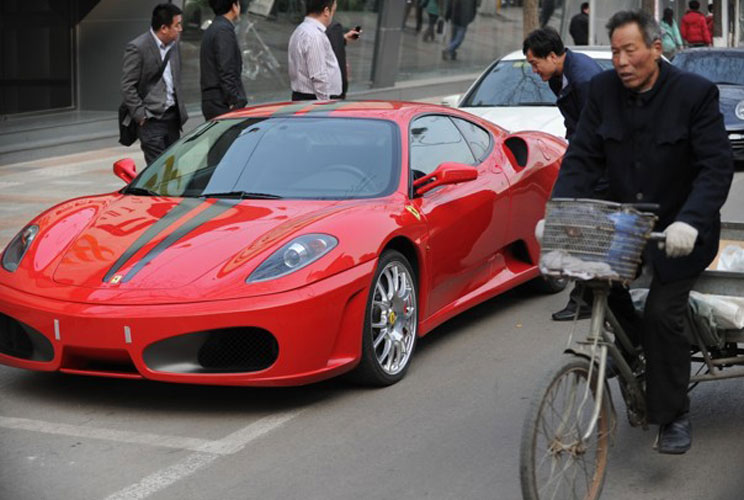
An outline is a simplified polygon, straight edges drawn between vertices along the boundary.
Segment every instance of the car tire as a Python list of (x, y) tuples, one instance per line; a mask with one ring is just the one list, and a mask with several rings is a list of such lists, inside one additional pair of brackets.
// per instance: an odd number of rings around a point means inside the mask
[(418, 288), (414, 271), (406, 257), (400, 252), (393, 250), (385, 250), (380, 258), (369, 291), (362, 334), (362, 347), (360, 363), (352, 374), (354, 381), (364, 385), (380, 387), (391, 385), (401, 380), (408, 370), (416, 343), (418, 331)]

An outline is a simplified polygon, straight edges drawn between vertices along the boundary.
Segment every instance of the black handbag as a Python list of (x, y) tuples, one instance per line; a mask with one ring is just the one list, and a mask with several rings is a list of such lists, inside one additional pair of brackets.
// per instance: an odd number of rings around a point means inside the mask
[[(129, 114), (129, 109), (123, 101), (119, 107), (118, 112), (119, 134), (119, 143), (125, 146), (131, 146), (138, 138), (137, 129), (138, 125), (132, 116), (128, 125), (124, 125), (126, 118)], [(149, 94), (150, 89), (162, 76), (168, 63), (171, 53), (176, 49), (172, 48), (166, 53), (158, 72), (151, 81), (147, 85), (148, 90), (145, 95)]]

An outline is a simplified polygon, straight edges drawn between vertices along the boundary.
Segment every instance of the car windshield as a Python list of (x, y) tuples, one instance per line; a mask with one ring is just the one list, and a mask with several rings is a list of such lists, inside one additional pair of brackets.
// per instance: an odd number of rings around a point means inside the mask
[(672, 61), (673, 65), (690, 72), (696, 73), (706, 78), (715, 83), (744, 85), (744, 53), (740, 54), (722, 53), (715, 53), (708, 51), (682, 53), (678, 54)]
[(388, 194), (396, 188), (400, 177), (399, 133), (396, 124), (384, 120), (326, 117), (272, 117), (268, 118), (234, 118), (207, 122), (175, 143), (137, 177), (124, 191), (133, 194), (184, 197), (248, 198), (269, 199), (288, 198), (301, 199), (344, 199), (377, 197)]
[[(524, 58), (517, 60), (503, 60), (496, 63), (461, 104), (462, 107), (520, 106), (555, 106), (556, 98), (546, 82), (543, 82), (539, 76), (533, 72), (531, 67)], [(612, 67), (611, 60), (596, 60), (604, 70)]]

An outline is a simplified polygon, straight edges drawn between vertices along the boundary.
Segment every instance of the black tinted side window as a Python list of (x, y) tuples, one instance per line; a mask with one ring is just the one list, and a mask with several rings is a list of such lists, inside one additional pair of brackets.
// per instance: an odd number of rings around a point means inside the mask
[(410, 148), (410, 167), (416, 177), (428, 174), (435, 170), (441, 163), (449, 161), (470, 164), (474, 164), (475, 160), (468, 145), (462, 135), (447, 116), (439, 115), (430, 115), (416, 119), (411, 123), (409, 140)]
[(489, 133), (478, 125), (466, 120), (458, 118), (452, 118), (452, 119), (468, 143), (478, 163), (482, 162), (489, 152), (491, 139)]

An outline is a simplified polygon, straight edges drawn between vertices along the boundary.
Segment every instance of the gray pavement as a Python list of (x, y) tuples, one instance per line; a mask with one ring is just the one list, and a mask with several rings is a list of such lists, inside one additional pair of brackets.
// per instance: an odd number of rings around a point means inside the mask
[[(421, 341), (408, 376), (399, 385), (377, 390), (360, 389), (338, 379), (300, 388), (268, 389), (192, 386), (28, 372), (0, 366), (0, 500), (80, 499), (408, 499), (519, 499), (518, 455), (521, 426), (534, 387), (561, 350), (566, 340), (567, 325), (551, 322), (548, 314), (564, 305), (567, 295), (539, 296), (519, 288), (484, 303), (441, 326)], [(694, 446), (686, 456), (663, 456), (652, 451), (653, 433), (628, 427), (617, 386), (612, 384), (619, 425), (610, 459), (603, 499), (700, 499), (737, 500), (743, 497), (744, 477), (739, 470), (744, 460), (744, 393), (741, 380), (699, 386), (693, 393)], [(123, 184), (110, 171), (113, 160), (127, 155), (144, 164), (138, 149), (112, 148), (74, 156), (0, 167), (0, 245), (4, 245), (35, 213), (71, 196), (114, 190)], [(744, 220), (744, 174), (739, 172), (723, 212), (724, 220)]]

